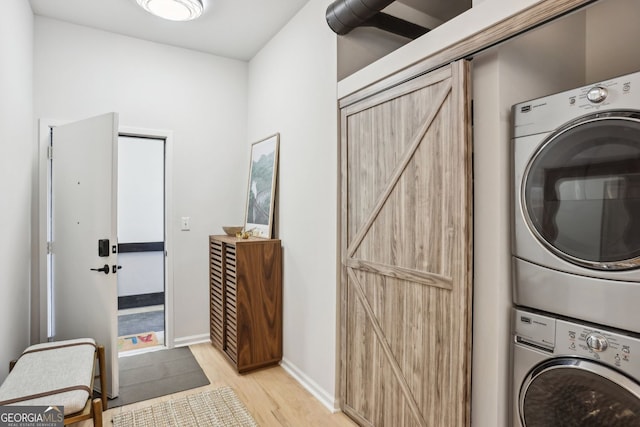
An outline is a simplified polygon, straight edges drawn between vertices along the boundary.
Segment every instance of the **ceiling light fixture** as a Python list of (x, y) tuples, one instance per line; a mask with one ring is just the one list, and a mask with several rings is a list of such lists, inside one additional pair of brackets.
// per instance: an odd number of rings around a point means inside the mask
[(186, 21), (198, 18), (203, 13), (203, 5), (201, 0), (136, 0), (139, 5), (147, 11), (154, 15), (168, 20), (179, 21)]

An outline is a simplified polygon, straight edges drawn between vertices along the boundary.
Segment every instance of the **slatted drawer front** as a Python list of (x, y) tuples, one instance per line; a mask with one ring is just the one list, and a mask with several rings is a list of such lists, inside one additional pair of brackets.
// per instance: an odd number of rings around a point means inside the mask
[(210, 337), (213, 344), (216, 348), (223, 349), (224, 335), (224, 322), (223, 309), (224, 305), (223, 300), (224, 296), (223, 277), (223, 248), (221, 242), (210, 240)]
[(233, 361), (237, 363), (237, 299), (236, 264), (236, 247), (225, 243), (225, 285), (224, 289), (226, 312), (226, 322), (225, 326), (226, 338), (226, 352)]

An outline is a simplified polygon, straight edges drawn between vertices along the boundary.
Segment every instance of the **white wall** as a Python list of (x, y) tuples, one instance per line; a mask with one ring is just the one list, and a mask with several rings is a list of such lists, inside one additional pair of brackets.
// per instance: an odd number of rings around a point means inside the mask
[(32, 117), (33, 109), (32, 79), (33, 75), (33, 16), (28, 2), (21, 0), (4, 0), (0, 17), (0, 197), (2, 205), (0, 213), (0, 286), (2, 293), (0, 300), (0, 381), (7, 375), (9, 361), (15, 358), (29, 345), (31, 234), (30, 230), (32, 194), (32, 179), (34, 156), (33, 125)]
[(154, 251), (150, 252), (142, 252), (120, 253), (118, 256), (118, 264), (123, 267), (118, 273), (118, 297), (156, 293), (164, 292), (164, 253), (161, 251)]
[(587, 16), (587, 25), (591, 29), (587, 34), (587, 82), (594, 82), (638, 71), (640, 70), (640, 56), (637, 44), (640, 39), (640, 0), (606, 0), (598, 3), (591, 7)]
[(408, 43), (408, 39), (373, 27), (360, 27), (354, 29), (348, 35), (340, 36), (337, 40), (337, 76), (338, 80), (342, 80), (357, 71)]
[[(173, 131), (173, 218), (168, 218), (174, 244), (172, 250), (174, 273), (174, 335), (178, 344), (208, 338), (208, 234), (221, 234), (221, 225), (241, 223), (244, 206), (243, 188), (246, 182), (246, 96), (247, 63), (140, 40), (40, 17), (35, 17), (35, 117), (68, 120), (80, 119), (111, 111), (119, 112), (121, 126)], [(191, 231), (180, 231), (179, 219), (182, 215), (191, 217)]]
[(118, 243), (131, 243), (160, 242), (164, 241), (164, 160), (165, 144), (163, 139), (128, 137), (120, 136), (118, 142)]
[(334, 405), (336, 361), (337, 212), (337, 176), (336, 37), (326, 24), (324, 14), (330, 0), (311, 0), (249, 63), (249, 98), (248, 141), (244, 152), (249, 156), (249, 143), (280, 131), (280, 150), (277, 219), (278, 238), (282, 239), (284, 276), (284, 367), (296, 374), (327, 406)]

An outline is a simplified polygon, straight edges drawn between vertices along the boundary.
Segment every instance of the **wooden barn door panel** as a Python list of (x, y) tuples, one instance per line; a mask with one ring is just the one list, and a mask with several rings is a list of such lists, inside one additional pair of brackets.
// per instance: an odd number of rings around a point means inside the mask
[(345, 108), (342, 112), (341, 170), (342, 174), (342, 225), (341, 251), (343, 267), (341, 290), (341, 398), (343, 409), (362, 425), (387, 426), (461, 426), (469, 423), (470, 370), (471, 224), (471, 158), (469, 137), (466, 63), (461, 61)]

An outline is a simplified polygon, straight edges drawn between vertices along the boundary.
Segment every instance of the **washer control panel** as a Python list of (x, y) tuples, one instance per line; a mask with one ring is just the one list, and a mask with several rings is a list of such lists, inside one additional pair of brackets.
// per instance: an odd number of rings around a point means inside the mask
[(517, 309), (514, 309), (514, 333), (516, 342), (520, 345), (531, 347), (557, 357), (564, 356), (575, 356), (598, 361), (616, 368), (635, 378), (640, 378), (640, 334), (626, 334), (605, 329), (597, 326), (593, 326)]
[(556, 323), (556, 346), (553, 354), (560, 355), (575, 355), (604, 362), (621, 370), (637, 378), (640, 374), (640, 340), (631, 336), (624, 335), (602, 329), (558, 319)]

